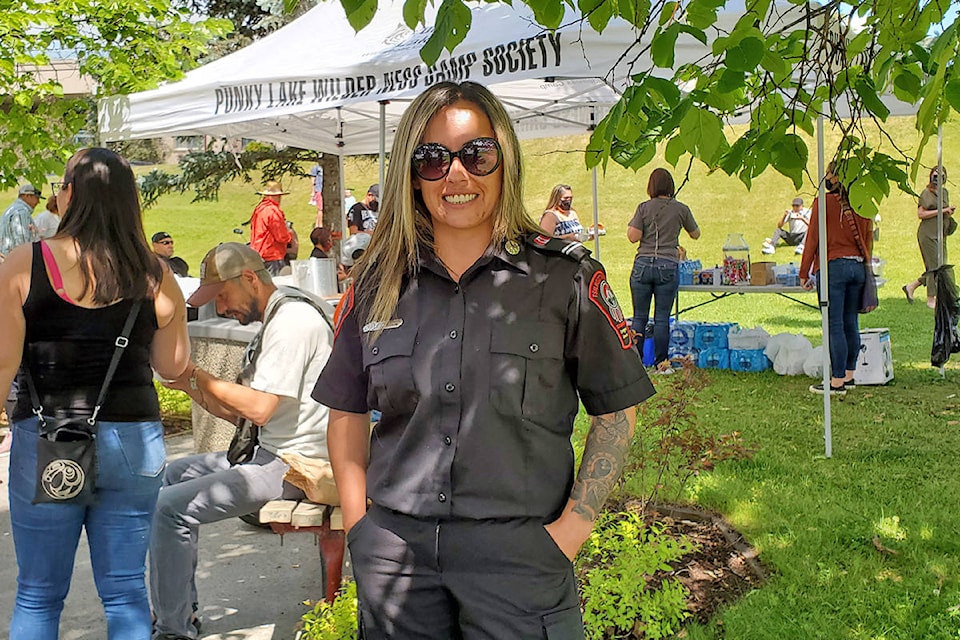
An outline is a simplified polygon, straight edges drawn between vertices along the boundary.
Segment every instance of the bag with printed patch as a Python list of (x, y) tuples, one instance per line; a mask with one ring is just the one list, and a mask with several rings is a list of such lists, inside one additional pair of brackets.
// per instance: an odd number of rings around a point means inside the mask
[(37, 446), (36, 489), (32, 504), (49, 503), (66, 503), (88, 505), (96, 503), (96, 434), (93, 426), (85, 420), (66, 419), (56, 420), (47, 416), (40, 416)]
[(51, 503), (65, 503), (87, 505), (96, 504), (96, 421), (122, 354), (129, 341), (129, 337), (143, 301), (139, 300), (133, 303), (120, 335), (115, 339), (115, 349), (92, 413), (89, 417), (68, 416), (55, 418), (45, 414), (30, 371), (29, 361), (24, 361), (24, 376), (31, 397), (32, 409), (39, 421), (37, 444), (36, 487), (32, 504)]

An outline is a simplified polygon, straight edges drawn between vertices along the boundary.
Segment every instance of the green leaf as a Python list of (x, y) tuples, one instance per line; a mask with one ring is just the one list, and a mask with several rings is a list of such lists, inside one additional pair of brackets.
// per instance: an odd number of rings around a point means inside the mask
[(670, 1), (665, 3), (660, 13), (658, 26), (662, 28), (666, 24), (673, 18), (677, 8), (677, 1)]
[(650, 162), (656, 156), (656, 146), (653, 144), (647, 144), (638, 148), (629, 162), (625, 166), (635, 170), (639, 170)]
[(764, 69), (778, 77), (786, 74), (788, 70), (788, 65), (780, 55), (772, 51), (765, 51), (761, 59), (760, 64)]
[(666, 107), (674, 107), (680, 102), (681, 96), (680, 89), (672, 81), (654, 76), (647, 76), (642, 83), (644, 89), (653, 95), (651, 97), (660, 98), (656, 100), (659, 105)]
[(444, 19), (443, 22), (438, 14), (434, 29), (427, 41), (422, 46), (420, 52), (420, 57), (429, 67), (436, 63), (444, 48), (446, 38), (445, 34), (451, 29)]
[(564, 3), (560, 0), (527, 0), (527, 4), (534, 12), (534, 19), (541, 25), (551, 30), (556, 29), (560, 24), (565, 14)]
[(717, 84), (718, 90), (725, 93), (741, 88), (745, 85), (745, 76), (744, 72), (726, 68), (722, 70), (720, 78)]
[(651, 45), (651, 56), (655, 66), (668, 69), (673, 67), (675, 56), (675, 45), (680, 31), (678, 23), (672, 23), (663, 32), (654, 35)]
[(770, 156), (771, 163), (778, 172), (793, 180), (795, 188), (799, 190), (803, 184), (803, 171), (806, 167), (808, 155), (806, 145), (800, 137), (794, 134), (787, 134), (773, 144)]
[(664, 159), (672, 166), (676, 167), (680, 158), (687, 150), (680, 136), (673, 136), (667, 143), (664, 150)]
[(709, 166), (713, 166), (719, 157), (725, 139), (723, 135), (721, 120), (713, 113), (702, 108), (694, 107), (687, 112), (680, 123), (680, 136), (686, 149), (692, 153)]
[(732, 70), (747, 72), (754, 71), (760, 63), (764, 56), (765, 52), (764, 42), (758, 38), (754, 37), (746, 37), (738, 45), (727, 50), (725, 59), (728, 68)]
[(411, 29), (416, 29), (417, 26), (424, 21), (424, 15), (427, 3), (427, 0), (405, 0), (403, 7), (403, 15), (406, 26)]
[(359, 31), (370, 23), (374, 16), (378, 5), (378, 0), (340, 0), (345, 11), (347, 19), (351, 26), (355, 31)]
[(464, 40), (472, 24), (472, 13), (462, 0), (444, 0), (437, 14), (446, 11), (450, 17), (448, 22), (450, 31), (445, 44), (445, 48), (452, 53), (455, 48)]
[(702, 44), (707, 46), (707, 37), (703, 30), (699, 29), (686, 25), (681, 24), (678, 26), (680, 31), (687, 34), (692, 36)]
[(632, 144), (636, 142), (645, 132), (645, 119), (640, 117), (634, 113), (627, 113), (620, 119), (616, 133), (617, 138), (624, 142)]
[(955, 111), (960, 112), (960, 78), (954, 78), (944, 84), (943, 95), (945, 99)]
[(688, 5), (686, 9), (686, 22), (692, 26), (701, 29), (706, 29), (716, 23), (717, 19), (717, 9), (724, 4), (724, 0), (692, 0)]
[(902, 101), (910, 103), (915, 103), (920, 95), (922, 88), (921, 79), (907, 68), (903, 69), (895, 76), (893, 85), (895, 96)]
[(873, 199), (880, 199), (880, 194), (871, 180), (865, 179), (858, 179), (850, 185), (848, 192), (850, 204), (854, 211), (860, 215), (867, 218), (873, 218), (879, 210)]
[(582, 14), (587, 16), (588, 22), (595, 32), (601, 33), (609, 22), (613, 15), (614, 3), (606, 0), (580, 0), (578, 4)]
[(857, 80), (854, 86), (856, 92), (863, 102), (864, 106), (873, 114), (885, 121), (891, 112), (881, 100), (877, 94), (872, 82), (865, 76), (861, 76)]

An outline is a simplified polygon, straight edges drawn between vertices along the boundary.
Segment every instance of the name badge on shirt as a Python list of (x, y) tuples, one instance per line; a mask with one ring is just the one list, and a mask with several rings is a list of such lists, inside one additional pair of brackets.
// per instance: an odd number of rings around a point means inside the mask
[(400, 327), (403, 323), (403, 318), (396, 318), (385, 322), (372, 322), (365, 325), (361, 328), (363, 333), (369, 333), (384, 330), (392, 329)]

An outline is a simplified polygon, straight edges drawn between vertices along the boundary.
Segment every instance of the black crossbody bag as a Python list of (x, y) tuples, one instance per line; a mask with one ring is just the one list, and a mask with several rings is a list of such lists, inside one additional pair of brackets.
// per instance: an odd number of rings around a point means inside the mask
[(30, 394), (33, 412), (39, 419), (37, 447), (36, 488), (32, 504), (49, 503), (65, 503), (87, 505), (96, 504), (96, 420), (123, 352), (129, 341), (129, 337), (143, 301), (138, 299), (133, 304), (121, 333), (115, 341), (115, 350), (91, 416), (87, 418), (79, 417), (56, 418), (45, 414), (30, 372), (29, 362), (25, 362), (24, 376)]

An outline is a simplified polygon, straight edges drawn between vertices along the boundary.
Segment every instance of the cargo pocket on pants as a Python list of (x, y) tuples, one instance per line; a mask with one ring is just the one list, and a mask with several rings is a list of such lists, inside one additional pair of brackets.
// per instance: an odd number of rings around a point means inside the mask
[(585, 636), (581, 616), (578, 605), (570, 608), (544, 615), (542, 621), (544, 636), (547, 640), (584, 640)]

